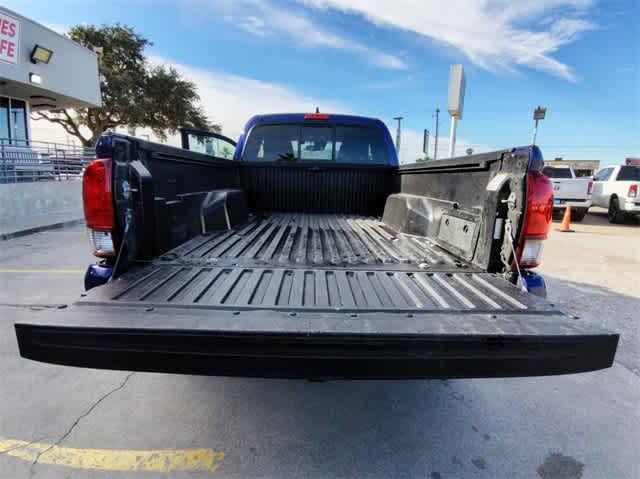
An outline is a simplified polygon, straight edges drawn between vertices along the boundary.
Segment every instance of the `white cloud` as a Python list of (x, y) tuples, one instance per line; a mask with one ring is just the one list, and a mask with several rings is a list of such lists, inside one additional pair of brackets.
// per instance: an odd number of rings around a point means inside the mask
[[(303, 14), (282, 8), (278, 8), (266, 1), (245, 0), (221, 4), (215, 6), (231, 12), (224, 17), (229, 22), (254, 35), (265, 37), (282, 33), (302, 46), (310, 48), (325, 47), (352, 53), (360, 56), (370, 63), (383, 68), (395, 70), (404, 70), (408, 68), (404, 60), (396, 56), (368, 46), (323, 28), (307, 16)], [(252, 12), (248, 14), (242, 13), (246, 11)]]
[[(156, 56), (149, 59), (151, 64), (164, 64), (173, 66), (182, 76), (194, 82), (201, 99), (201, 103), (210, 119), (215, 122), (222, 124), (224, 135), (237, 139), (247, 121), (252, 115), (284, 112), (306, 112), (313, 111), (317, 105), (323, 112), (347, 114), (353, 112), (351, 107), (335, 100), (307, 95), (286, 86), (222, 72), (212, 71), (179, 64), (163, 57)], [(67, 134), (57, 125), (42, 120), (31, 122), (32, 140), (56, 142), (63, 144), (71, 143), (80, 144), (77, 140)], [(400, 157), (401, 163), (411, 163), (422, 155), (422, 132), (410, 129), (403, 129)], [(461, 156), (468, 147), (472, 147), (476, 153), (496, 149), (487, 145), (474, 143), (458, 137), (456, 152)], [(448, 154), (448, 137), (439, 137), (438, 158), (446, 158)], [(151, 130), (144, 128), (137, 128), (135, 135), (143, 138), (147, 137), (153, 141), (157, 141)], [(167, 144), (180, 145), (178, 135), (168, 137)], [(395, 125), (388, 120), (387, 126), (395, 140)], [(430, 156), (433, 157), (434, 138), (430, 140)], [(121, 128), (117, 130), (128, 135), (126, 128)], [(360, 111), (356, 114), (371, 115), (366, 111)], [(82, 131), (89, 137), (87, 129)]]
[(283, 112), (305, 112), (314, 111), (317, 105), (323, 112), (347, 113), (349, 108), (337, 101), (319, 98), (303, 94), (291, 88), (279, 84), (261, 81), (251, 78), (220, 72), (213, 71), (182, 65), (161, 57), (152, 57), (149, 61), (153, 64), (167, 64), (173, 66), (182, 76), (196, 83), (203, 107), (212, 121), (222, 124), (224, 134), (230, 136), (238, 136), (247, 120), (253, 115), (260, 114)]
[[(401, 164), (413, 163), (419, 158), (425, 156), (422, 152), (423, 140), (423, 132), (410, 129), (403, 129), (401, 135), (401, 146), (399, 155), (399, 160)], [(500, 149), (485, 144), (475, 143), (457, 136), (456, 145), (455, 156), (465, 156), (467, 148), (472, 148), (475, 154)], [(449, 138), (440, 136), (438, 139), (438, 159), (448, 158)], [(429, 144), (429, 156), (434, 159), (435, 142), (435, 138), (431, 136)], [(386, 123), (394, 141), (396, 137), (396, 128), (394, 124)]]
[[(320, 98), (304, 94), (285, 86), (227, 73), (206, 70), (179, 64), (165, 58), (156, 56), (149, 59), (151, 64), (165, 64), (173, 66), (183, 76), (196, 84), (201, 103), (210, 119), (215, 122), (222, 124), (223, 134), (233, 138), (238, 137), (246, 121), (253, 115), (283, 112), (311, 112), (318, 106), (323, 112), (350, 113), (350, 108), (334, 100)], [(66, 143), (74, 140), (58, 126), (42, 120), (32, 122), (32, 136), (34, 140)], [(139, 128), (135, 131), (137, 136), (149, 135), (153, 141), (155, 136), (147, 129)], [(167, 142), (176, 145), (180, 143), (175, 135)], [(128, 133), (123, 128), (122, 133)]]
[(591, 0), (434, 0), (424, 0), (417, 2), (410, 0), (396, 0), (391, 4), (375, 0), (297, 0), (309, 6), (320, 9), (329, 9), (362, 16), (375, 25), (400, 29), (424, 36), (460, 50), (475, 64), (489, 70), (503, 69), (512, 70), (519, 65), (547, 72), (570, 81), (576, 81), (575, 74), (569, 66), (551, 57), (563, 45), (573, 42), (583, 32), (594, 29), (596, 25), (582, 17), (591, 4)]

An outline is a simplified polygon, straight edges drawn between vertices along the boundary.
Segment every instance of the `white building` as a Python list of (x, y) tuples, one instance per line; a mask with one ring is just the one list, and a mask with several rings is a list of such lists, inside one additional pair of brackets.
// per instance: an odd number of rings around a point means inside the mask
[(84, 107), (96, 107), (101, 105), (101, 99), (97, 57), (94, 52), (77, 44), (64, 36), (57, 33), (12, 11), (0, 6), (0, 140), (3, 144), (24, 145), (31, 141), (31, 130), (29, 116), (32, 111)]

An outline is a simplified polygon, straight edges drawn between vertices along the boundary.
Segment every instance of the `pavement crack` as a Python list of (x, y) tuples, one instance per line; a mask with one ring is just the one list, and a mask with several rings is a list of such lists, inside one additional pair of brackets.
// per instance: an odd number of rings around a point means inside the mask
[(30, 467), (29, 478), (33, 476), (35, 466), (43, 455), (55, 447), (60, 446), (65, 439), (71, 434), (80, 421), (90, 415), (94, 411), (96, 407), (113, 394), (119, 391), (125, 387), (130, 379), (136, 372), (130, 372), (121, 383), (98, 398), (85, 412), (78, 416), (68, 429), (51, 445), (37, 454)]

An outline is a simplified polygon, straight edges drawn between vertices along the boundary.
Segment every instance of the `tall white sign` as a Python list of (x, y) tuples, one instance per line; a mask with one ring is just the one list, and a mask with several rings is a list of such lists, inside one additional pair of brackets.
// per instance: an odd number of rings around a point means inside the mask
[(448, 89), (448, 112), (451, 117), (451, 124), (449, 150), (449, 158), (455, 156), (455, 147), (457, 120), (462, 119), (464, 104), (465, 89), (466, 85), (463, 66), (461, 64), (451, 65)]
[(460, 119), (462, 119), (464, 104), (464, 100), (466, 83), (463, 66), (460, 64), (450, 66), (450, 72), (448, 90), (448, 113), (453, 117)]
[(0, 11), (0, 61), (5, 63), (17, 65), (18, 63), (19, 55), (20, 33), (20, 20)]

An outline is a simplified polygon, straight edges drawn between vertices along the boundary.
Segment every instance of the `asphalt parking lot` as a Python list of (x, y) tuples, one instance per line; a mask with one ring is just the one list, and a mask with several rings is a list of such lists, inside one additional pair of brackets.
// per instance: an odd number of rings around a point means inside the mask
[(586, 321), (598, 323), (622, 334), (615, 366), (600, 372), (543, 378), (382, 382), (316, 382), (223, 378), (86, 370), (37, 363), (19, 358), (13, 330), (13, 321), (34, 314), (46, 314), (46, 308), (71, 302), (81, 293), (83, 270), (91, 259), (83, 227), (66, 228), (0, 242), (0, 404), (0, 478), (276, 477), (281, 478), (387, 477), (446, 478), (639, 478), (638, 445), (640, 441), (640, 223), (610, 226), (603, 210), (574, 225), (575, 233), (553, 232), (545, 247), (544, 264), (540, 269), (548, 280), (550, 301)]

